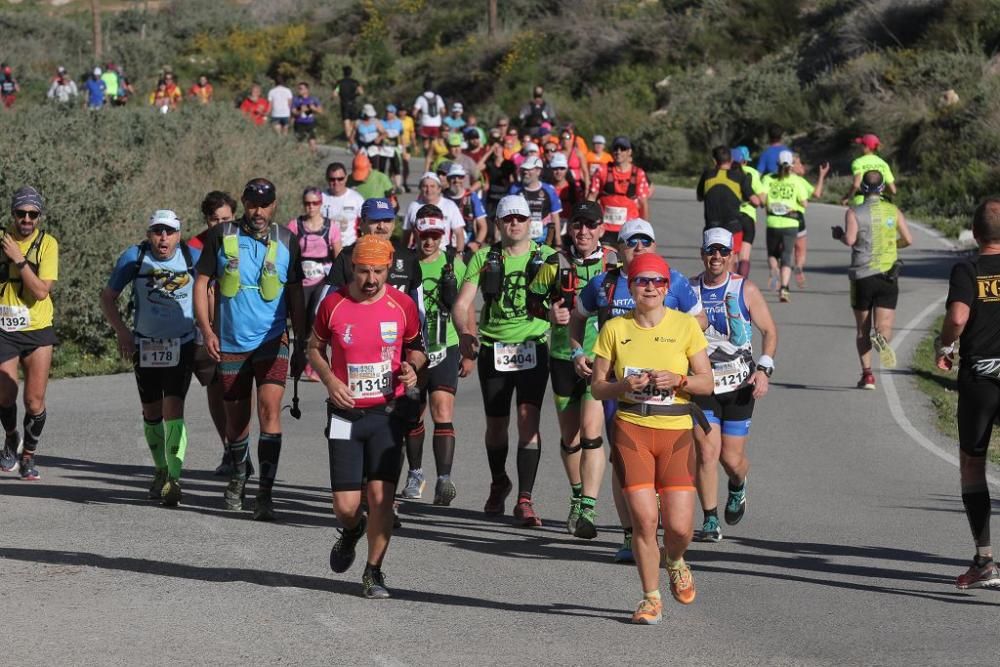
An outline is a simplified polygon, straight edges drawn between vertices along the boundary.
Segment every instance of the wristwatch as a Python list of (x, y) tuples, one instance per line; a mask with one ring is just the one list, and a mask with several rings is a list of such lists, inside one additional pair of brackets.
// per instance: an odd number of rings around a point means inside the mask
[(19, 270), (23, 270), (23, 269), (28, 263), (26, 259), (24, 259), (21, 261), (16, 263), (15, 265)]
[(774, 371), (774, 359), (767, 355), (761, 355), (757, 363), (757, 369), (760, 370), (769, 378), (771, 377)]

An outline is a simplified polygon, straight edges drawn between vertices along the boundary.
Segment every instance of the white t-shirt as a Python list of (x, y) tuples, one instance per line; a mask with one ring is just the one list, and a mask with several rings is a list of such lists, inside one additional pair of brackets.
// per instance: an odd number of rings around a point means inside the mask
[(267, 99), (271, 106), (270, 116), (273, 118), (289, 118), (291, 114), (291, 104), (293, 95), (290, 89), (279, 84), (268, 92)]
[(357, 236), (357, 228), (364, 199), (356, 190), (348, 188), (343, 195), (335, 196), (326, 192), (322, 193), (321, 215), (340, 226), (342, 246), (347, 246), (355, 243)]
[(424, 127), (440, 127), (443, 121), (442, 114), (446, 108), (443, 99), (437, 94), (428, 91), (417, 98), (414, 104), (414, 108), (420, 111), (420, 125)]
[[(448, 230), (443, 241), (443, 246), (454, 246), (453, 237), (456, 233), (452, 230), (458, 230), (464, 236), (465, 222), (460, 211), (454, 202), (442, 195), (436, 206), (443, 212)], [(403, 229), (407, 230), (415, 226), (417, 212), (427, 203), (418, 199), (418, 200), (411, 202), (407, 210), (403, 223)]]

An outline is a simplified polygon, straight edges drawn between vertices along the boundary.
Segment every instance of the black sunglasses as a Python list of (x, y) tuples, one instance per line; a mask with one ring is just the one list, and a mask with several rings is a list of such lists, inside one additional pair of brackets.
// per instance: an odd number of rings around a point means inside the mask
[(722, 257), (727, 257), (731, 255), (733, 249), (720, 245), (713, 245), (702, 249), (702, 255), (709, 257), (717, 253)]
[(592, 230), (598, 228), (602, 223), (602, 221), (596, 221), (588, 219), (578, 219), (571, 220), (570, 227), (575, 227), (586, 226), (587, 228)]
[(30, 220), (36, 220), (40, 216), (40, 212), (35, 210), (23, 210), (19, 209), (14, 211), (14, 215), (19, 218), (27, 218)]
[(180, 231), (168, 226), (162, 225), (158, 225), (149, 228), (149, 231), (154, 235), (164, 235), (162, 234), (170, 235), (176, 232)]
[(632, 237), (625, 241), (626, 245), (630, 248), (635, 248), (641, 244), (644, 248), (648, 248), (653, 244), (653, 240), (647, 237), (643, 236), (636, 236)]
[(346, 181), (346, 176), (338, 177), (332, 177), (332, 176), (328, 178), (329, 183), (330, 182), (337, 182)]

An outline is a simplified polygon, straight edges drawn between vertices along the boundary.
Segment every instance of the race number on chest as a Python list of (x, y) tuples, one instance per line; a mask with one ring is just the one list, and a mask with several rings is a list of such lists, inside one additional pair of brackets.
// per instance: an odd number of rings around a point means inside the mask
[(537, 364), (537, 357), (536, 344), (533, 340), (522, 343), (509, 344), (500, 342), (493, 344), (495, 370), (503, 372), (509, 372), (534, 369)]

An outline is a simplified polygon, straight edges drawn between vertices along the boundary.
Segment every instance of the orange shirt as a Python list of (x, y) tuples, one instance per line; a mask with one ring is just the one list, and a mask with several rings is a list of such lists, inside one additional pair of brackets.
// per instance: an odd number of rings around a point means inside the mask
[(209, 103), (212, 99), (214, 90), (212, 84), (209, 83), (203, 86), (196, 84), (190, 88), (189, 95), (197, 98), (200, 103), (205, 104)]

